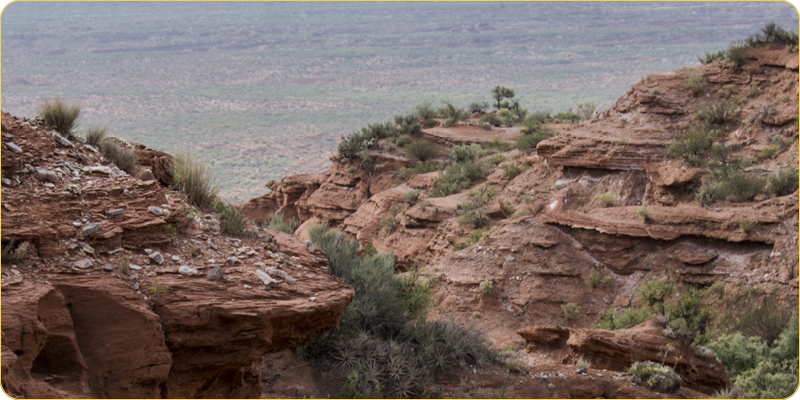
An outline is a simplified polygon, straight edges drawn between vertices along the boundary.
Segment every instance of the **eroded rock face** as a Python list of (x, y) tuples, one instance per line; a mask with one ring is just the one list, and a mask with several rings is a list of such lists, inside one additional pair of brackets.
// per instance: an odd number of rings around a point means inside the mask
[[(13, 396), (31, 398), (232, 398), (258, 397), (261, 391), (260, 371), (263, 354), (301, 345), (335, 326), (354, 295), (353, 289), (327, 274), (327, 262), (321, 250), (284, 233), (258, 229), (247, 238), (233, 238), (220, 234), (215, 215), (192, 209), (178, 196), (169, 196), (157, 180), (141, 181), (104, 164), (95, 151), (84, 146), (54, 148), (54, 140), (48, 131), (3, 114), (3, 123), (26, 150), (19, 153), (3, 152), (3, 172), (15, 179), (3, 188), (3, 247), (14, 251), (3, 257), (2, 282), (2, 377), (4, 389)], [(153, 167), (171, 160), (167, 155), (139, 148)], [(222, 267), (226, 259), (237, 259), (215, 282), (207, 279), (208, 271)], [(253, 272), (264, 269), (276, 272), (269, 287), (264, 287)], [(36, 168), (52, 171), (57, 183), (36, 179)]]
[[(597, 369), (608, 369), (614, 371), (623, 371), (635, 362), (647, 361), (662, 362), (670, 366), (674, 365), (677, 373), (682, 377), (684, 386), (709, 394), (731, 384), (723, 365), (714, 358), (703, 358), (696, 356), (694, 346), (684, 346), (665, 337), (662, 332), (663, 328), (654, 319), (631, 328), (612, 331), (597, 329), (576, 329), (548, 326), (534, 326), (519, 330), (518, 334), (524, 338), (528, 346), (566, 346), (576, 353), (586, 355)], [(664, 356), (668, 344), (676, 349)]]

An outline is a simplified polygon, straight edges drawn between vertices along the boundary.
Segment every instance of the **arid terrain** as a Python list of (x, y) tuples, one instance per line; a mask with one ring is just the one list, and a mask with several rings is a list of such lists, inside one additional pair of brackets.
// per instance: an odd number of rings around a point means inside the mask
[[(415, 114), (342, 138), (327, 170), (265, 182), (272, 191), (234, 206), (218, 200), (200, 207), (190, 193), (180, 157), (118, 138), (104, 138), (96, 148), (80, 136), (60, 135), (42, 120), (2, 114), (2, 387), (14, 398), (266, 398), (343, 397), (698, 398), (785, 393), (748, 377), (796, 377), (797, 356), (786, 358), (785, 345), (797, 330), (798, 286), (798, 51), (796, 35), (790, 44), (756, 42), (699, 65), (646, 76), (605, 110), (574, 117), (531, 113), (512, 122), (514, 105), (492, 111), (443, 110), (434, 118), (419, 106)], [(752, 347), (781, 358), (744, 367), (730, 362), (724, 346), (735, 333), (748, 335)], [(633, 371), (647, 361), (669, 371), (665, 382), (643, 379)], [(110, 149), (134, 153), (138, 166), (125, 172), (110, 160)], [(751, 334), (741, 327), (754, 315), (769, 315), (768, 329)], [(415, 356), (435, 357), (423, 368)], [(372, 305), (364, 293), (383, 296)], [(504, 123), (486, 122), (508, 114)]]

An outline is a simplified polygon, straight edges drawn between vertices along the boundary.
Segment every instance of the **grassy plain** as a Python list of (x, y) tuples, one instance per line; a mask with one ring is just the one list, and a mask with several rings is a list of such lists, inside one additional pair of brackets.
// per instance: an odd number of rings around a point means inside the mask
[(2, 109), (18, 116), (33, 116), (36, 106), (46, 97), (61, 96), (82, 101), (85, 113), (83, 122), (108, 124), (110, 133), (166, 151), (191, 150), (210, 161), (221, 181), (222, 196), (237, 202), (266, 192), (265, 181), (292, 174), (323, 171), (340, 136), (371, 122), (385, 121), (423, 101), (449, 100), (460, 106), (490, 99), (489, 89), (497, 85), (514, 88), (523, 108), (561, 110), (589, 101), (607, 106), (645, 75), (698, 64), (697, 55), (717, 50), (772, 21), (796, 31), (798, 13), (787, 3), (499, 3), (495, 2), (441, 3), (309, 3), (207, 2), (201, 3), (55, 2), (15, 2), (2, 13)]

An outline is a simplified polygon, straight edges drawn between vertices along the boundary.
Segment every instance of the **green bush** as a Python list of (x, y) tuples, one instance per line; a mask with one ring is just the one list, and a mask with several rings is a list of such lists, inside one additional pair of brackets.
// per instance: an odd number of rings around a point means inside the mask
[(701, 204), (706, 204), (715, 199), (733, 202), (742, 202), (751, 201), (757, 196), (765, 191), (767, 180), (759, 177), (755, 175), (736, 168), (732, 165), (721, 168), (714, 172), (714, 179), (698, 191), (695, 196)]
[(195, 157), (190, 153), (178, 153), (174, 158), (175, 167), (174, 176), (175, 184), (174, 188), (181, 191), (188, 203), (198, 208), (205, 210), (212, 209), (217, 201), (218, 183), (213, 177), (213, 173), (209, 166), (203, 161)]
[(777, 176), (770, 177), (770, 181), (769, 192), (771, 196), (778, 197), (791, 194), (798, 190), (798, 167), (794, 167), (787, 170), (781, 170)]
[(44, 122), (47, 127), (56, 131), (62, 135), (67, 136), (72, 136), (73, 131), (77, 126), (77, 121), (81, 112), (81, 106), (79, 102), (75, 102), (69, 105), (64, 102), (59, 96), (52, 100), (46, 98), (44, 103), (39, 106), (37, 110), (37, 114)]
[(740, 229), (745, 232), (749, 232), (757, 225), (757, 221), (751, 220), (745, 216), (741, 219), (736, 221)]
[(490, 106), (491, 105), (487, 102), (474, 102), (469, 105), (468, 109), (470, 113), (475, 114), (483, 114), (487, 111)]
[(721, 125), (735, 120), (738, 116), (739, 112), (734, 105), (723, 101), (718, 103), (710, 104), (703, 109), (695, 113), (695, 118), (709, 125)]
[[(475, 228), (479, 228), (486, 225), (489, 220), (486, 214), (486, 207), (493, 197), (497, 195), (498, 191), (486, 185), (482, 185), (481, 187), (473, 191), (468, 194), (470, 201), (458, 205), (455, 213), (461, 217), (460, 224), (473, 226)], [(470, 244), (474, 243), (483, 238), (481, 235), (478, 239)]]
[(731, 44), (726, 51), (726, 58), (729, 60), (734, 62), (734, 69), (737, 70), (741, 68), (748, 59), (747, 55), (747, 51), (749, 47), (747, 44)]
[(84, 138), (87, 144), (92, 146), (99, 147), (99, 145), (102, 140), (106, 135), (107, 127), (102, 127), (95, 125), (87, 128), (84, 134)]
[(401, 135), (397, 137), (395, 144), (400, 147), (403, 147), (408, 144), (412, 142), (413, 140), (410, 135), (406, 134), (405, 135)]
[(757, 336), (769, 344), (777, 340), (788, 324), (792, 314), (791, 310), (781, 305), (775, 293), (764, 294), (763, 290), (755, 288), (739, 289), (731, 295), (724, 297), (724, 301), (733, 309), (731, 311), (722, 315), (719, 324), (719, 329), (730, 333), (739, 332), (748, 337)]
[(404, 116), (402, 115), (395, 115), (394, 119), (396, 124), (396, 129), (397, 135), (407, 135), (411, 136), (421, 134), (421, 126), (419, 122), (419, 117), (417, 114), (413, 113)]
[(437, 113), (444, 119), (443, 126), (454, 126), (460, 121), (466, 120), (470, 117), (470, 113), (466, 110), (459, 108), (457, 108), (447, 101), (443, 101), (444, 105), (437, 110)]
[(506, 157), (501, 154), (498, 153), (487, 159), (486, 161), (492, 165), (497, 165), (501, 163), (506, 160)]
[(591, 268), (589, 279), (585, 282), (593, 288), (602, 287), (610, 287), (613, 283), (613, 278), (609, 275), (603, 276), (600, 272), (593, 268)]
[(475, 162), (489, 153), (477, 144), (466, 145), (466, 144), (453, 146), (451, 150), (448, 154), (450, 158), (454, 163)]
[(682, 383), (681, 377), (668, 366), (664, 366), (651, 361), (635, 362), (627, 371), (632, 377), (631, 381), (636, 384), (644, 386), (652, 390), (667, 393), (674, 393), (679, 389)]
[(551, 111), (543, 111), (535, 111), (530, 114), (525, 120), (524, 125), (535, 124), (542, 125), (552, 121)]
[(426, 162), (417, 164), (412, 167), (402, 167), (395, 173), (395, 177), (401, 182), (405, 182), (409, 180), (413, 175), (422, 174), (433, 172), (438, 170), (437, 166), (429, 162)]
[(490, 155), (492, 151), (498, 151), (502, 152), (510, 150), (515, 146), (507, 142), (502, 140), (498, 137), (493, 137), (491, 141), (487, 142), (481, 142), (480, 147), (485, 150), (490, 151)]
[(131, 148), (121, 146), (116, 141), (110, 140), (107, 139), (100, 142), (100, 150), (104, 157), (117, 166), (121, 170), (132, 176), (136, 173), (138, 166), (138, 157), (135, 150)]
[(725, 59), (725, 52), (721, 50), (719, 52), (715, 53), (710, 53), (706, 52), (704, 56), (698, 57), (698, 59), (701, 63), (702, 64), (707, 64), (712, 63), (716, 61), (723, 60)]
[(611, 207), (615, 207), (618, 205), (619, 199), (616, 194), (610, 192), (606, 192), (597, 196), (596, 201), (599, 206), (606, 208)]
[(434, 157), (437, 155), (437, 149), (436, 145), (428, 141), (424, 140), (416, 140), (406, 145), (403, 150), (408, 157), (420, 161), (425, 161)]
[(479, 162), (471, 162), (467, 161), (453, 164), (447, 167), (441, 177), (435, 184), (430, 196), (433, 197), (444, 197), (461, 191), (467, 188), (475, 181), (482, 178), (486, 175), (488, 169), (485, 163)]
[(577, 105), (577, 114), (583, 119), (590, 119), (594, 116), (596, 108), (596, 104), (588, 102), (586, 103), (582, 103)]
[(653, 280), (642, 283), (638, 290), (640, 297), (641, 303), (654, 314), (659, 315), (666, 316), (668, 313), (667, 299), (674, 293), (675, 287), (675, 282), (671, 280), (663, 281), (654, 278)]
[(579, 121), (581, 118), (581, 116), (570, 109), (570, 110), (556, 114), (553, 118), (556, 120), (563, 122), (571, 122), (573, 123)]
[(400, 223), (400, 218), (397, 217), (397, 215), (405, 211), (405, 206), (398, 204), (391, 207), (388, 214), (379, 222), (381, 228), (381, 232), (385, 235), (389, 235), (396, 230)]
[(309, 230), (312, 242), (321, 247), (329, 261), (328, 272), (355, 288), (355, 297), (342, 316), (339, 325), (298, 350), (304, 357), (327, 360), (342, 381), (340, 397), (395, 398), (419, 398), (429, 391), (437, 374), (450, 367), (484, 364), (494, 358), (483, 332), (449, 323), (424, 320), (436, 280), (425, 280), (416, 268), (401, 278), (394, 275), (394, 259), (392, 255), (372, 255), (362, 259), (357, 254), (359, 245), (356, 240), (348, 239), (342, 231), (329, 231), (326, 225), (317, 225)]
[(561, 306), (565, 317), (566, 321), (571, 321), (575, 319), (580, 313), (580, 307), (573, 303), (568, 303)]
[(646, 202), (642, 202), (642, 206), (643, 207), (638, 210), (637, 211), (637, 215), (643, 219), (646, 223), (652, 222), (653, 218), (653, 214), (652, 213), (648, 208), (648, 203)]
[(708, 153), (712, 146), (714, 139), (707, 132), (694, 128), (684, 133), (679, 135), (674, 142), (667, 147), (667, 156), (671, 158), (684, 158), (692, 166), (697, 167), (703, 164), (701, 157)]
[(503, 122), (503, 119), (501, 118), (496, 114), (487, 114), (483, 116), (479, 120), (481, 124), (488, 124), (493, 126), (498, 127), (502, 126)]
[(420, 104), (415, 107), (415, 113), (420, 119), (425, 120), (430, 120), (434, 118), (438, 117), (438, 115), (430, 102), (425, 102)]
[(516, 138), (516, 148), (523, 151), (528, 151), (535, 148), (540, 142), (549, 138), (555, 135), (555, 133), (550, 127), (540, 127), (530, 131), (530, 134), (526, 134), (524, 128), (522, 134)]
[(293, 218), (286, 220), (283, 213), (271, 213), (268, 218), (268, 222), (264, 224), (264, 228), (283, 232), (289, 234), (293, 234), (296, 229), (298, 225), (297, 219)]
[(409, 190), (402, 194), (403, 199), (407, 204), (412, 205), (416, 204), (419, 199), (421, 192), (420, 190)]
[(648, 320), (648, 319), (652, 318), (652, 313), (645, 310), (637, 310), (631, 309), (623, 311), (624, 312), (620, 315), (615, 309), (612, 308), (605, 310), (598, 321), (592, 325), (592, 329), (599, 329), (614, 330), (630, 328)]
[(351, 159), (357, 159), (368, 147), (367, 140), (361, 132), (355, 132), (346, 136), (342, 136), (337, 148), (338, 156), (342, 158)]
[(705, 90), (706, 83), (701, 70), (693, 70), (689, 72), (687, 80), (686, 85), (695, 95), (699, 94)]
[[(244, 219), (240, 211), (234, 206), (226, 204), (222, 202), (218, 202), (217, 208), (220, 209), (220, 229), (223, 233), (235, 236), (241, 236), (245, 233), (244, 224)], [(223, 204), (220, 207), (219, 204)]]
[(494, 293), (495, 292), (495, 288), (493, 284), (493, 281), (489, 280), (483, 280), (479, 285), (479, 290), (482, 294), (486, 295), (490, 295)]
[(509, 179), (513, 179), (527, 169), (524, 166), (522, 167), (514, 163), (510, 164), (506, 164), (501, 167), (504, 172), (504, 176)]

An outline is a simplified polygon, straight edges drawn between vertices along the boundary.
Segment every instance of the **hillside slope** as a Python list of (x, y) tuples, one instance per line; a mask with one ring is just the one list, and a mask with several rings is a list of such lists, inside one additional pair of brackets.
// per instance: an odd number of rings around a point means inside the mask
[[(632, 328), (631, 335), (646, 331), (653, 349), (640, 353), (620, 334), (605, 336), (607, 331), (587, 329), (607, 310), (625, 311), (640, 305), (638, 291), (643, 282), (669, 278), (677, 281), (681, 291), (721, 283), (727, 295), (743, 288), (757, 288), (776, 295), (783, 306), (797, 310), (798, 286), (798, 184), (781, 192), (769, 180), (798, 167), (798, 56), (784, 48), (751, 47), (741, 67), (728, 60), (646, 77), (627, 92), (610, 109), (593, 118), (572, 124), (550, 124), (557, 133), (528, 153), (498, 150), (504, 160), (463, 191), (435, 198), (436, 183), (446, 175), (440, 171), (419, 174), (402, 183), (397, 174), (401, 168), (419, 165), (401, 152), (391, 139), (382, 139), (369, 149), (376, 168), (366, 171), (356, 158), (335, 163), (324, 173), (289, 177), (271, 184), (272, 192), (241, 204), (242, 213), (258, 221), (277, 211), (301, 221), (295, 235), (306, 239), (308, 227), (323, 222), (355, 235), (366, 249), (372, 246), (380, 253), (393, 252), (402, 266), (418, 260), (427, 265), (427, 273), (440, 279), (429, 319), (441, 319), (484, 328), (497, 346), (529, 344), (521, 365), (532, 374), (572, 363), (582, 355), (599, 367), (621, 372), (632, 360), (664, 362), (657, 354), (669, 340), (657, 325)], [(520, 134), (496, 128), (487, 131), (470, 125), (479, 121), (473, 119), (451, 128), (423, 129), (418, 138), (437, 144), (437, 155), (430, 161), (441, 166), (449, 163), (448, 153), (461, 143), (491, 143), (493, 137), (512, 138)], [(682, 344), (679, 352), (665, 358), (683, 377), (685, 386), (708, 394), (730, 383), (721, 363), (699, 361), (692, 346)], [(713, 196), (719, 170), (763, 179), (760, 191), (743, 200), (729, 193)], [(463, 223), (465, 205), (484, 184), (498, 192), (484, 208), (488, 220), (483, 231)], [(705, 150), (691, 156), (673, 155), (675, 144), (688, 142), (699, 127), (708, 127)], [(517, 394), (528, 393), (533, 397), (580, 397), (569, 391), (533, 389), (535, 379), (513, 384)], [(563, 340), (551, 342), (521, 332), (535, 332), (555, 324), (569, 326)], [(594, 272), (611, 279), (608, 285), (595, 287), (587, 283)], [(566, 322), (563, 306), (573, 304), (580, 310), (577, 316)], [(693, 92), (687, 83), (699, 74), (705, 87)], [(487, 387), (500, 390), (503, 381), (477, 377)], [(603, 349), (602, 340), (615, 343), (614, 356)], [(525, 170), (515, 176), (506, 172), (510, 164)], [(418, 199), (411, 203), (404, 194), (419, 189)], [(754, 160), (737, 169), (741, 159)], [(718, 162), (714, 150), (725, 153)], [(483, 290), (489, 281), (494, 292)], [(614, 204), (604, 204), (610, 193)], [(722, 313), (728, 306), (718, 301)]]

